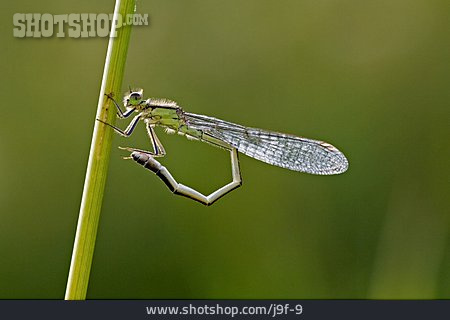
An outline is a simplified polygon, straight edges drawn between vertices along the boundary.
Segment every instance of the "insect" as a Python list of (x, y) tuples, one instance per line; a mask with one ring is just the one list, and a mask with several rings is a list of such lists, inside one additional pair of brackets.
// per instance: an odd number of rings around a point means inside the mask
[[(175, 102), (167, 99), (155, 98), (143, 99), (143, 89), (135, 89), (126, 93), (123, 100), (124, 112), (111, 95), (107, 95), (113, 102), (117, 109), (117, 116), (122, 119), (127, 118), (136, 113), (126, 129), (124, 130), (98, 119), (97, 120), (113, 128), (115, 132), (125, 137), (130, 136), (141, 119), (144, 123), (154, 151), (149, 151), (127, 147), (121, 149), (131, 152), (131, 156), (126, 158), (131, 159), (156, 174), (168, 187), (173, 193), (193, 199), (206, 205), (210, 205), (229, 192), (241, 186), (242, 182), (237, 151), (251, 157), (269, 164), (296, 171), (320, 175), (330, 175), (344, 173), (348, 167), (348, 162), (345, 156), (336, 148), (328, 143), (287, 134), (247, 127), (207, 116), (186, 112)], [(166, 152), (155, 132), (156, 125), (165, 128), (167, 133), (177, 133), (190, 139), (202, 141), (230, 152), (232, 171), (232, 182), (206, 196), (192, 188), (177, 182), (166, 167), (161, 165), (155, 158), (165, 156)]]

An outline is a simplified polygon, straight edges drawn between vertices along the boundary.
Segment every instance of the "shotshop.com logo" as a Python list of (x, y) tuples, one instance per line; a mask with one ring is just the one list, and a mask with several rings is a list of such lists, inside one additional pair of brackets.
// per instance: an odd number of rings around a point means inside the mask
[(47, 13), (42, 14), (38, 13), (15, 13), (13, 16), (13, 36), (20, 38), (28, 37), (37, 38), (45, 38), (55, 36), (59, 38), (65, 37), (76, 38), (105, 37), (110, 36), (110, 31), (112, 37), (116, 37), (116, 30), (127, 25), (132, 25), (136, 26), (149, 24), (148, 18), (148, 14), (129, 14), (124, 17), (118, 13), (115, 17), (113, 14), (99, 13), (63, 14), (55, 15)]

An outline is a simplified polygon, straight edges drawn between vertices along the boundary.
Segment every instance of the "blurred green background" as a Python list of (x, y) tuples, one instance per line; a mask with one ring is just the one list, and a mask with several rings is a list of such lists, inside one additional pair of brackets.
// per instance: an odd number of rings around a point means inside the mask
[[(328, 177), (307, 175), (273, 167), (242, 155), (240, 159), (244, 185), (209, 208), (170, 193), (159, 179), (132, 162), (123, 161), (117, 146), (150, 147), (142, 124), (129, 140), (115, 135), (88, 295), (89, 299), (106, 298), (450, 298), (449, 172), (450, 28), (448, 0), (317, 1), (138, 1), (137, 13), (149, 13), (150, 25), (133, 28), (123, 88), (124, 92), (129, 85), (143, 87), (145, 95), (172, 98), (186, 110), (252, 126), (321, 139), (334, 144), (346, 154), (351, 165), (347, 174)], [(67, 279), (107, 43), (107, 39), (13, 38), (13, 13), (112, 13), (115, 1), (1, 1), (1, 89), (2, 104), (0, 132), (0, 298), (63, 298)], [(170, 136), (158, 131), (168, 154), (162, 161), (178, 180), (208, 194), (230, 180), (229, 155), (224, 151), (177, 136)], [(126, 121), (117, 121), (118, 126), (125, 127)]]

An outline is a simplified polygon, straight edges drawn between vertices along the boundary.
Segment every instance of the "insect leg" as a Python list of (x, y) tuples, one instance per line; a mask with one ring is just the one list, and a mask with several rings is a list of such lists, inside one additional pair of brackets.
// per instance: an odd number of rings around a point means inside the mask
[[(146, 123), (146, 127), (148, 135), (151, 141), (154, 152), (150, 151), (128, 147), (119, 147), (120, 149), (125, 150), (132, 152), (144, 153), (149, 155), (153, 157), (162, 157), (166, 155), (166, 152), (162, 144), (156, 134), (152, 125)], [(128, 156), (127, 158), (124, 159), (128, 159)]]
[(242, 185), (242, 181), (240, 171), (237, 150), (233, 148), (230, 152), (231, 156), (232, 174), (233, 181), (215, 191), (209, 195), (206, 196), (194, 189), (177, 182), (173, 177), (167, 168), (163, 166), (157, 161), (147, 154), (135, 151), (131, 155), (132, 159), (149, 170), (153, 172), (165, 183), (172, 193), (186, 197), (204, 204), (208, 206), (212, 204), (223, 196)]
[(130, 109), (125, 111), (124, 113), (121, 109), (121, 108), (114, 98), (113, 98), (111, 94), (105, 94), (108, 98), (112, 100), (117, 109), (117, 116), (120, 118), (128, 118), (135, 110), (135, 108)]
[(148, 134), (152, 143), (153, 150), (154, 150), (156, 155), (159, 155), (163, 156), (167, 153), (166, 152), (162, 144), (156, 134), (154, 130), (154, 126), (151, 125), (147, 123), (146, 127), (147, 131)]
[(109, 126), (115, 130), (116, 132), (125, 137), (129, 137), (132, 133), (141, 117), (141, 114), (137, 114), (139, 115), (135, 116), (128, 126), (125, 130), (121, 130), (121, 129), (110, 124), (99, 119), (96, 119), (96, 120), (105, 124)]

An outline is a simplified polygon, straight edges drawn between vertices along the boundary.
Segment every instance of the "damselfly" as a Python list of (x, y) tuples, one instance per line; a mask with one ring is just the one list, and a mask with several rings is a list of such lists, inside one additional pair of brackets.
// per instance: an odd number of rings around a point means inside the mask
[[(117, 102), (109, 94), (108, 96), (117, 108), (117, 114), (119, 118), (128, 118), (135, 112), (137, 113), (124, 131), (98, 118), (97, 120), (111, 127), (122, 136), (127, 137), (131, 135), (139, 121), (143, 120), (153, 147), (153, 152), (129, 147), (120, 148), (132, 152), (130, 158), (158, 175), (173, 193), (187, 197), (207, 205), (211, 204), (229, 192), (240, 186), (242, 182), (237, 151), (251, 157), (269, 164), (292, 170), (313, 174), (324, 175), (340, 174), (346, 171), (348, 167), (348, 162), (345, 156), (336, 148), (328, 143), (287, 134), (242, 126), (211, 117), (185, 112), (176, 102), (166, 99), (153, 98), (143, 99), (143, 89), (136, 89), (126, 93), (123, 100), (125, 111), (123, 111)], [(220, 148), (230, 151), (233, 181), (221, 188), (206, 196), (195, 190), (176, 181), (167, 169), (153, 158), (164, 156), (166, 153), (154, 130), (155, 126), (161, 126), (169, 133), (177, 133), (190, 139), (199, 140)]]

